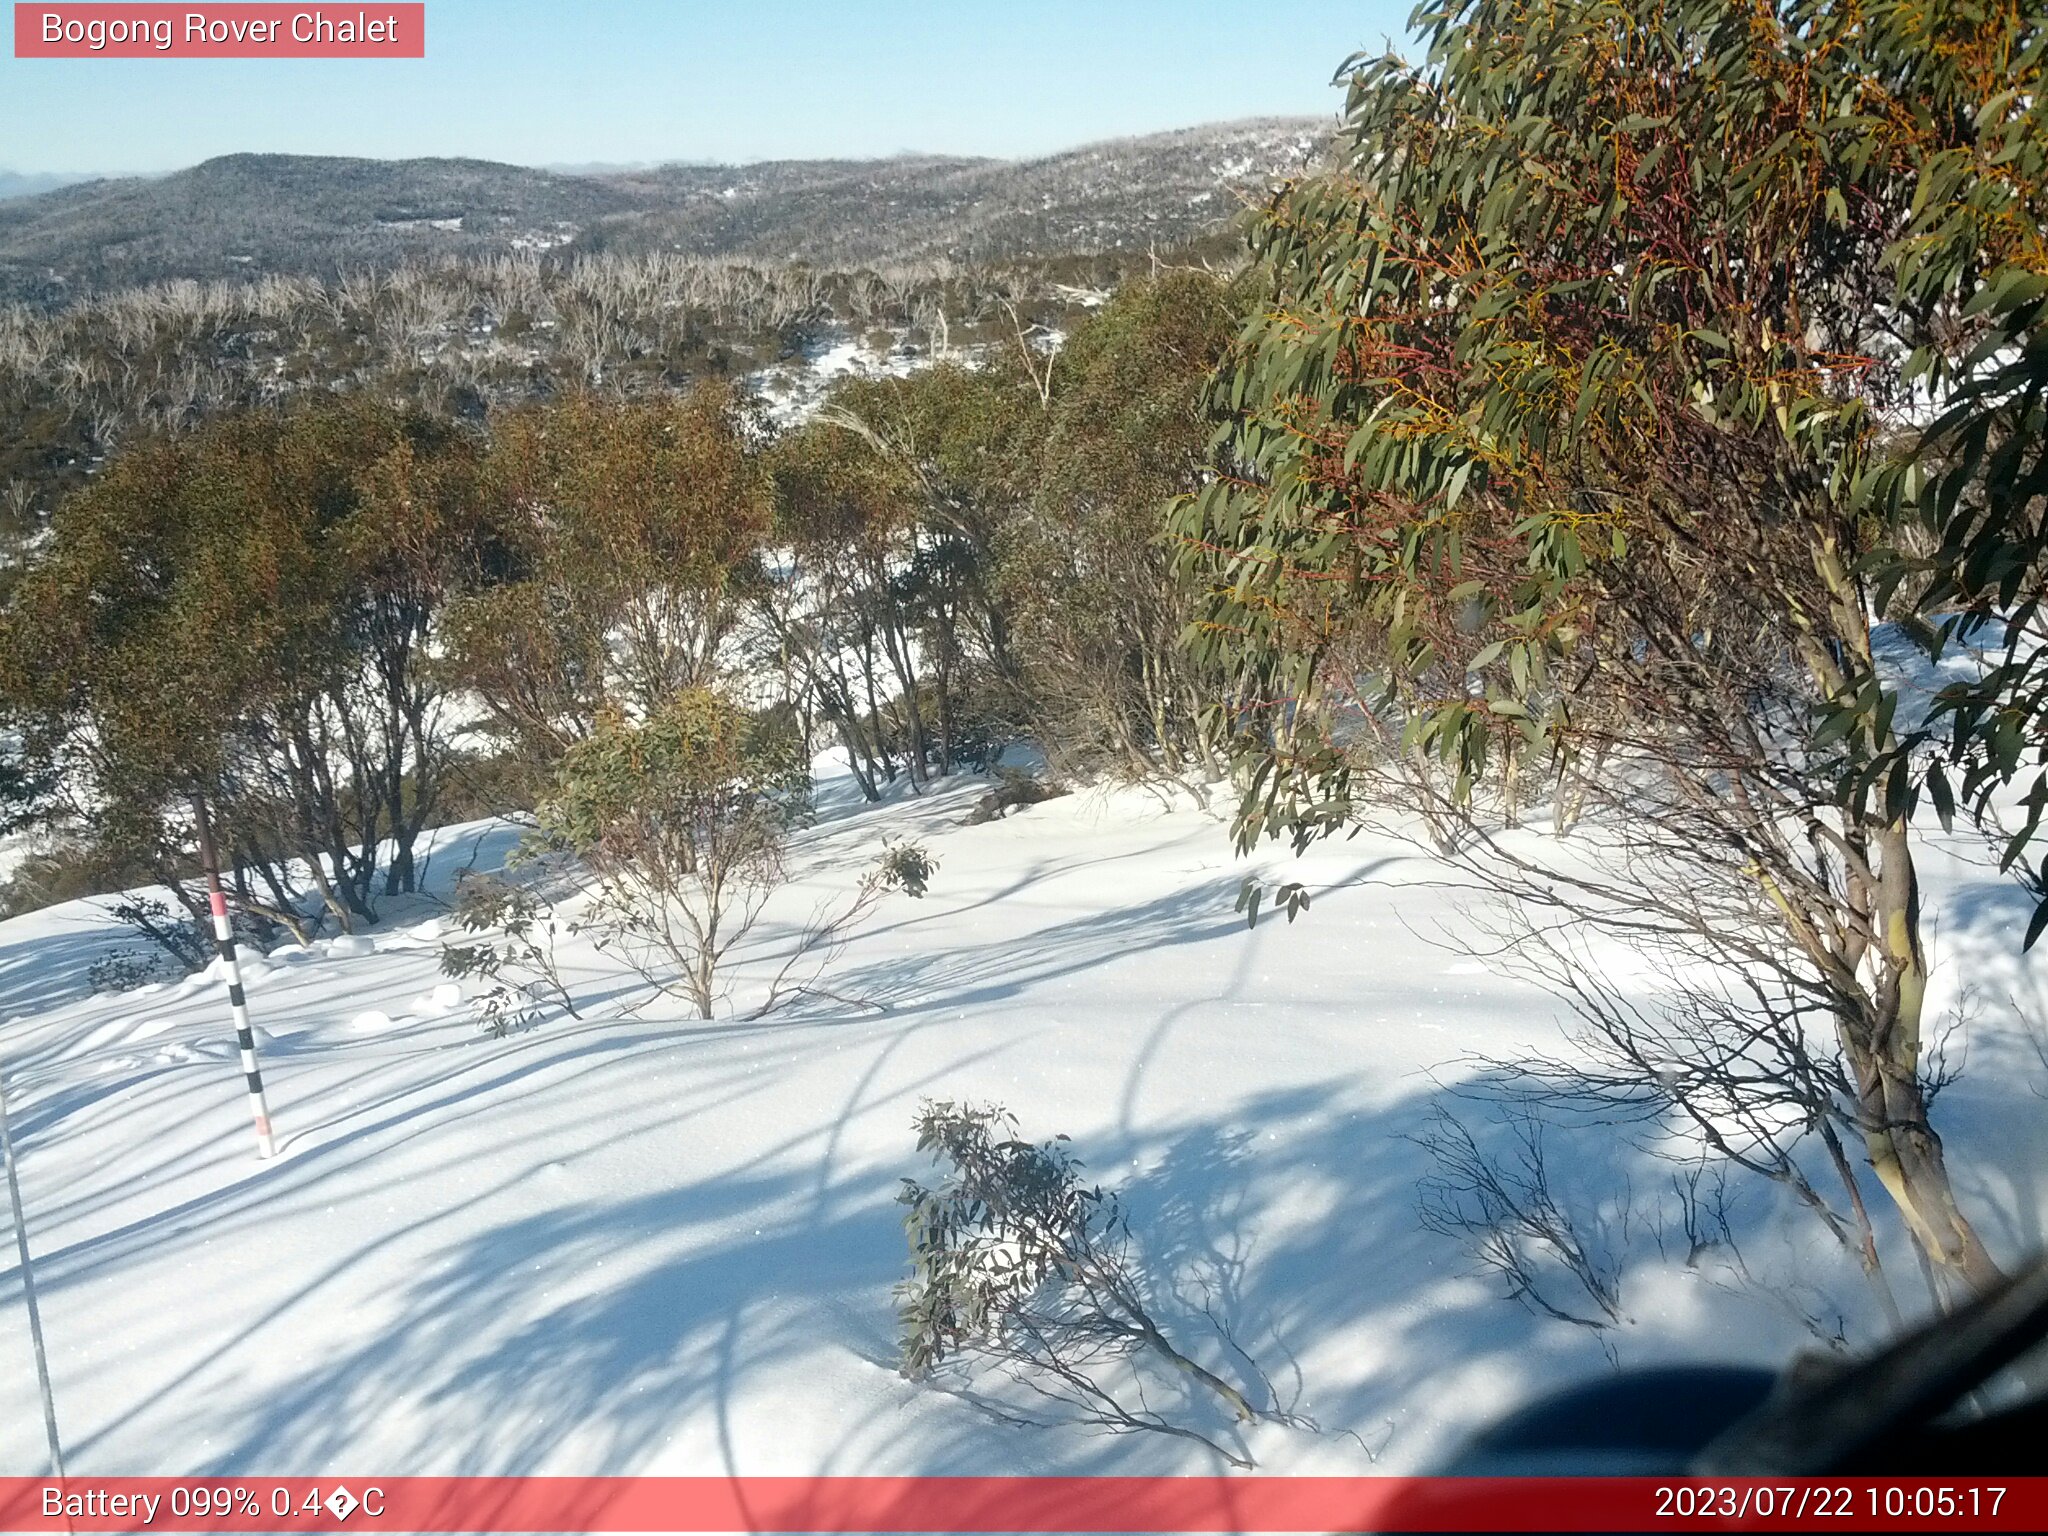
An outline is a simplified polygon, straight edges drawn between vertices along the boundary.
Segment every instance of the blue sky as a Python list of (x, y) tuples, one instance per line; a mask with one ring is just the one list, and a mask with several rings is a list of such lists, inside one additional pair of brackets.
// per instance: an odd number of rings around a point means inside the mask
[(238, 150), (398, 157), (460, 154), (529, 164), (884, 155), (906, 150), (1029, 156), (1101, 138), (1258, 114), (1334, 112), (1342, 102), (1329, 77), (1348, 52), (1401, 38), (1411, 0), (1061, 0), (1054, 3), (951, 0), (429, 0), (425, 61), (22, 60), (0, 55), (0, 167), (32, 172), (159, 172)]

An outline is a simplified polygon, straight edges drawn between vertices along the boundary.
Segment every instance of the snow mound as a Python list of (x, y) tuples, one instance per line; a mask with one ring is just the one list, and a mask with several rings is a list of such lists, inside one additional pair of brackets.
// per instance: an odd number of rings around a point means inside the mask
[(411, 1000), (410, 1009), (414, 1014), (429, 1017), (439, 1017), (447, 1015), (461, 1006), (465, 1000), (465, 992), (459, 983), (447, 982), (434, 987), (431, 992)]

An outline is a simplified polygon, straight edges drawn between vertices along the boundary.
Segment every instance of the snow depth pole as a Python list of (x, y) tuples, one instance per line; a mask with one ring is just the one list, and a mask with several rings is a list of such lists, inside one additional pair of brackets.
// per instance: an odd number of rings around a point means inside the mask
[(275, 1155), (275, 1146), (234, 939), (219, 870), (219, 862), (203, 797), (193, 797), (199, 852), (208, 888), (211, 915), (218, 952), (229, 988), (229, 999), (261, 1157), (267, 1159)]
[(4, 1071), (0, 1073), (0, 1161), (4, 1161), (12, 1217), (33, 1351), (37, 1370), (49, 1452), (55, 1477), (61, 1482), (66, 1477), (54, 1407), (54, 1399), (35, 1287), (23, 1205), (20, 1193), (16, 1157), (8, 1119)]

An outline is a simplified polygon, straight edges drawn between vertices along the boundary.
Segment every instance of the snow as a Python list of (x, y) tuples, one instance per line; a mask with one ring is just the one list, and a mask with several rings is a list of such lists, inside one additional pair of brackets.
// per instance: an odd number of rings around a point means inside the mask
[(749, 375), (746, 383), (763, 399), (768, 416), (781, 429), (799, 424), (819, 410), (834, 384), (845, 377), (905, 377), (925, 360), (899, 347), (884, 353), (835, 328), (807, 344), (799, 359)]
[(36, 851), (36, 841), (31, 835), (22, 833), (0, 835), (0, 881), (11, 879), (24, 861)]
[[(1213, 1472), (1222, 1465), (1179, 1439), (1003, 1426), (964, 1398), (896, 1375), (891, 1288), (906, 1273), (898, 1181), (927, 1174), (908, 1127), (922, 1097), (1001, 1101), (1034, 1137), (1066, 1133), (1093, 1178), (1121, 1188), (1170, 1332), (1215, 1365), (1238, 1364), (1201, 1326), (1211, 1306), (1306, 1425), (1258, 1424), (1244, 1442), (1273, 1473), (1424, 1468), (1462, 1433), (1538, 1391), (1611, 1369), (1599, 1338), (1509, 1304), (1414, 1212), (1424, 1155), (1411, 1139), (1469, 1073), (1466, 1056), (1559, 1041), (1554, 1002), (1440, 939), (1472, 900), (1409, 841), (1375, 835), (1249, 866), (1312, 886), (1313, 910), (1248, 931), (1233, 907), (1243, 876), (1218, 813), (1178, 796), (1096, 788), (963, 826), (985, 780), (868, 807), (832, 781), (739, 983), (762, 986), (794, 924), (853, 881), (887, 836), (920, 838), (939, 865), (928, 897), (886, 901), (835, 963), (832, 990), (885, 1006), (701, 1022), (653, 1005), (584, 942), (563, 951), (584, 1022), (554, 1011), (504, 1039), (481, 1032), (464, 990), (438, 976), (438, 943), (456, 932), (430, 898), (395, 904), (375, 930), (251, 959), (249, 992), (281, 1156), (258, 1161), (219, 980), (92, 996), (85, 970), (120, 937), (95, 903), (73, 903), (0, 923), (0, 1031), (67, 1457), (77, 1473), (236, 1474), (335, 1467), (406, 1473)], [(2040, 1064), (2017, 1010), (2040, 1016), (2041, 971), (2012, 957), (2027, 901), (1961, 840), (1929, 854), (1926, 879), (1943, 1001), (1973, 998), (1966, 1074), (1938, 1105), (1953, 1167), (2002, 1257), (2039, 1240), (2048, 1154)], [(1762, 1299), (1631, 1246), (1622, 1289), (1631, 1324), (1606, 1336), (1623, 1364), (1699, 1358), (1777, 1365), (1807, 1342), (1790, 1302), (1839, 1307), (1854, 1339), (1875, 1326), (1855, 1274), (1765, 1188), (1744, 1187), (1739, 1219), (1747, 1262), (1779, 1283)], [(0, 1473), (34, 1474), (44, 1455), (12, 1246), (0, 1271)], [(1615, 1138), (1577, 1143), (1566, 1166), (1588, 1201), (1669, 1176)], [(501, 860), (512, 838), (487, 822), (437, 834), (436, 895), (474, 851)], [(1893, 1275), (1906, 1295), (1913, 1265), (1897, 1247)]]

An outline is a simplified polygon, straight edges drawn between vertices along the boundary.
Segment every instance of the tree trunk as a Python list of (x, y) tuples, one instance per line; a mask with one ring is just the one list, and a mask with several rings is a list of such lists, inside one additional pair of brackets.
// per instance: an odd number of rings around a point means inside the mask
[(1956, 1200), (1940, 1140), (1929, 1123), (1920, 1067), (1927, 967), (1920, 936), (1919, 893), (1907, 826), (1902, 818), (1889, 823), (1872, 836), (1881, 858), (1873, 895), (1874, 960), (1879, 974), (1868, 1015), (1843, 1015), (1842, 1043), (1856, 1079), (1865, 1145), (1874, 1169), (1936, 1273), (1981, 1294), (2005, 1278)]
[(413, 891), (415, 882), (414, 857), (411, 840), (403, 835), (402, 831), (394, 831), (397, 841), (393, 859), (387, 871), (384, 886), (384, 896), (392, 897)]
[[(1947, 1288), (1985, 1292), (2005, 1279), (1957, 1202), (1938, 1137), (1932, 1129), (1920, 1075), (1927, 969), (1921, 934), (1920, 894), (1908, 823), (1904, 817), (1887, 818), (1866, 800), (1841, 806), (1842, 830), (1852, 852), (1861, 847), (1864, 869), (1853, 874), (1867, 932), (1850, 937), (1848, 954), (1835, 956), (1852, 975), (1873, 977), (1862, 997), (1838, 982), (1838, 1034), (1857, 1089), (1860, 1126), (1874, 1173), (1895, 1203), (1925, 1260)], [(1832, 646), (1808, 624), (1801, 655), (1822, 696), (1840, 704), (1857, 697), (1856, 682), (1878, 677), (1865, 596), (1845, 565), (1833, 538), (1815, 550), (1815, 568), (1828, 591), (1834, 632)], [(1871, 747), (1879, 753), (1897, 749), (1887, 716), (1871, 724)]]

